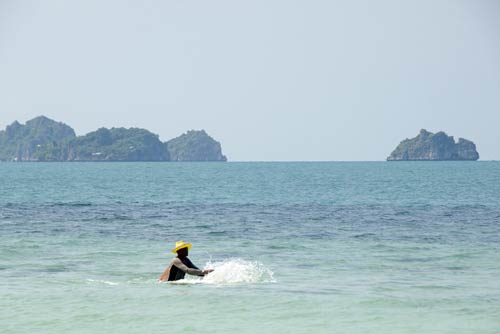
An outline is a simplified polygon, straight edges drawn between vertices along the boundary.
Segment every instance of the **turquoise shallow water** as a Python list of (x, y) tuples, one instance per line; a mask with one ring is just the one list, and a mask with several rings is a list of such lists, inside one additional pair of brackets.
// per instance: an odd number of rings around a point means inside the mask
[[(257, 333), (500, 333), (500, 162), (355, 163), (0, 163), (0, 321), (2, 333), (150, 333), (160, 331), (170, 333), (223, 332)], [(215, 274), (204, 282), (191, 279), (181, 284), (160, 284), (155, 281), (173, 255), (169, 251), (178, 238), (194, 243), (190, 258), (199, 266), (216, 267)]]

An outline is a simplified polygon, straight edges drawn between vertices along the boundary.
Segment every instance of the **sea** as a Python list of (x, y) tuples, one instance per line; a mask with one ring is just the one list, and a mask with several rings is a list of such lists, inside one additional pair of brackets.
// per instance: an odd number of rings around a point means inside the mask
[[(0, 333), (308, 333), (411, 333), (500, 334), (500, 162), (475, 162), (343, 162), (113, 163), (0, 163)], [(158, 278), (173, 257), (172, 249), (178, 239), (191, 243), (190, 258), (199, 268), (213, 268), (214, 272), (203, 278), (192, 276), (175, 283), (159, 283)]]

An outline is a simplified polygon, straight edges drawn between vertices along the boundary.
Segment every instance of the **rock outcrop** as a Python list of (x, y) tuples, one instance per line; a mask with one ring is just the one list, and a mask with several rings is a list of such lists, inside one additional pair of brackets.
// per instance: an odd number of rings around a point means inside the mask
[(63, 123), (54, 121), (44, 116), (40, 116), (28, 121), (23, 125), (16, 121), (6, 127), (6, 130), (0, 132), (0, 160), (7, 161), (43, 161), (66, 160), (66, 144), (71, 140), (76, 137), (74, 130), (69, 126)]
[(222, 154), (221, 145), (211, 137), (203, 130), (197, 131), (191, 130), (184, 134), (165, 143), (166, 148), (169, 153), (171, 161), (227, 161), (227, 157)]
[(417, 137), (403, 140), (390, 155), (387, 159), (389, 161), (404, 161), (408, 160), (425, 161), (460, 160), (479, 160), (479, 155), (473, 142), (462, 138), (455, 142), (454, 138), (441, 131), (434, 134), (422, 129)]

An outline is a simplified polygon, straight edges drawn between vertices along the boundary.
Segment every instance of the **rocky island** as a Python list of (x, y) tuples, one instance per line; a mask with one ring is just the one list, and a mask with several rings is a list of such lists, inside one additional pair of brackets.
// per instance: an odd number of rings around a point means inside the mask
[(197, 131), (191, 130), (184, 134), (165, 143), (165, 147), (171, 161), (227, 161), (227, 157), (222, 154), (221, 145), (207, 134), (204, 130)]
[(432, 161), (455, 160), (470, 160), (474, 161), (480, 159), (474, 142), (461, 138), (456, 143), (453, 136), (449, 136), (445, 133), (441, 131), (434, 134), (424, 129), (422, 129), (417, 137), (403, 140), (390, 155), (386, 161)]
[(16, 121), (0, 132), (0, 161), (158, 161), (228, 161), (222, 153), (221, 145), (203, 130), (197, 131), (192, 130), (178, 137), (166, 142), (162, 142), (157, 135), (147, 130), (138, 128), (102, 128), (82, 136), (76, 136), (75, 131), (69, 126), (63, 123), (55, 121), (44, 116), (40, 116), (26, 122), (25, 126)]

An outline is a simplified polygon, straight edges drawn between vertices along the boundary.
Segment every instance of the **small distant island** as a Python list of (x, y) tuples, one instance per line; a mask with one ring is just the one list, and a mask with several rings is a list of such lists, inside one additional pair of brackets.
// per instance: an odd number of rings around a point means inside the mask
[(461, 138), (456, 143), (453, 136), (449, 136), (445, 133), (441, 131), (434, 134), (424, 129), (422, 129), (417, 137), (403, 140), (390, 155), (386, 161), (434, 161), (457, 160), (467, 160), (474, 161), (480, 159), (475, 145), (472, 141)]
[(0, 132), (0, 161), (145, 161), (228, 161), (222, 153), (221, 145), (203, 130), (198, 131), (192, 130), (178, 137), (166, 142), (160, 141), (159, 136), (147, 130), (138, 128), (102, 128), (82, 136), (77, 136), (72, 128), (64, 123), (55, 121), (44, 116), (40, 116), (28, 121), (23, 125), (16, 121)]

